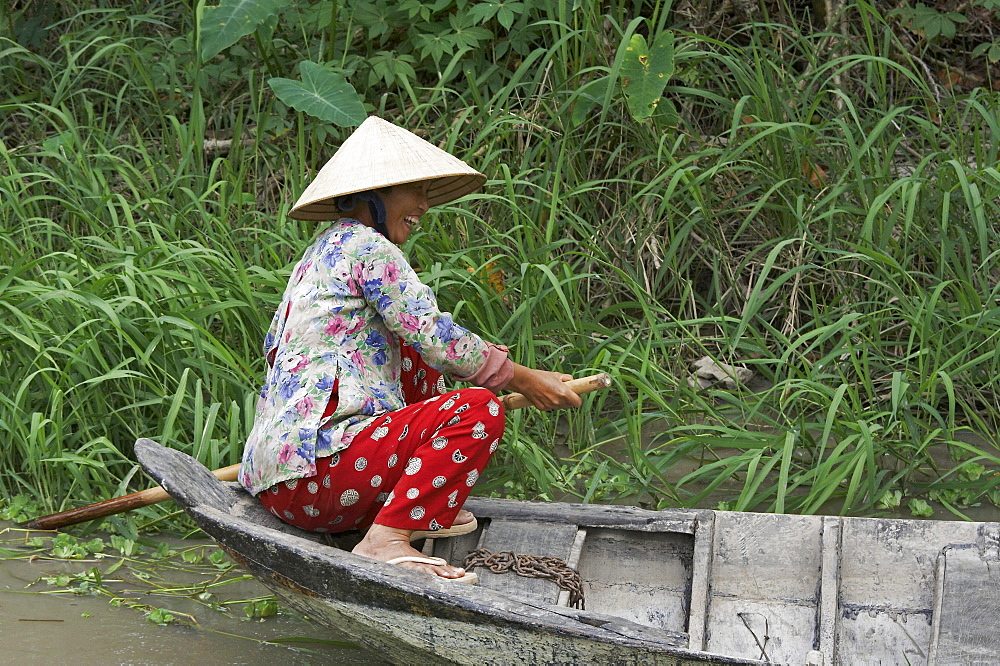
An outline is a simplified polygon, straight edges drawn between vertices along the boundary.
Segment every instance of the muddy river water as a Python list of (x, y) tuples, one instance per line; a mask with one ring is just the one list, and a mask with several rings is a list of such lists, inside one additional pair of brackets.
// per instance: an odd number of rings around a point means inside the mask
[[(50, 558), (51, 553), (28, 547), (25, 533), (0, 520), (0, 661), (0, 665), (45, 664), (246, 664), (250, 665), (293, 664), (384, 664), (366, 649), (331, 643), (347, 639), (280, 608), (277, 614), (261, 620), (248, 619), (242, 600), (268, 598), (270, 593), (251, 578), (244, 581), (241, 570), (211, 565), (207, 560), (192, 568), (175, 556), (165, 571), (156, 566), (147, 570), (148, 556), (134, 566), (130, 560), (103, 578), (101, 587), (128, 600), (115, 606), (107, 594), (72, 593), (65, 590), (80, 588), (78, 580), (60, 587), (59, 575), (73, 577), (96, 568), (105, 572), (123, 559), (116, 554), (97, 559), (62, 560)], [(174, 588), (181, 584), (211, 591), (208, 605), (191, 594), (162, 594), (158, 590)], [(148, 607), (168, 609), (176, 620), (164, 626), (147, 620)], [(208, 539), (170, 542), (178, 550), (203, 547), (206, 554), (217, 551)], [(226, 613), (211, 607), (211, 602), (230, 609)], [(32, 550), (42, 553), (31, 560)]]

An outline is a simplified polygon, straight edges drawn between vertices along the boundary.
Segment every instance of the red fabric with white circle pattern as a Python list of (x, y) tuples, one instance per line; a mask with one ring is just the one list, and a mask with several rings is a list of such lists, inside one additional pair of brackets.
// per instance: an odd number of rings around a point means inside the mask
[[(374, 522), (394, 528), (432, 530), (450, 526), (500, 442), (504, 426), (503, 408), (492, 392), (482, 388), (467, 388), (420, 400), (440, 387), (439, 373), (425, 365), (416, 353), (404, 345), (403, 386), (407, 400), (415, 403), (378, 418), (355, 437), (348, 448), (332, 456), (317, 459), (315, 476), (279, 483), (257, 496), (265, 507), (284, 521), (307, 530), (333, 533), (365, 528)], [(335, 407), (336, 393), (327, 411)]]

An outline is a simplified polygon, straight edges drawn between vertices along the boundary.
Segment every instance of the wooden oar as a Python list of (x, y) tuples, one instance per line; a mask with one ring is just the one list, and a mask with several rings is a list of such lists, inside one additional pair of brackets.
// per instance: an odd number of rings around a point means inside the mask
[[(56, 529), (132, 510), (161, 502), (170, 498), (169, 494), (160, 486), (127, 495), (69, 510), (36, 518), (23, 524), (24, 528), (44, 530)], [(609, 387), (612, 383), (608, 374), (603, 373), (568, 381), (567, 384), (575, 393), (582, 394)], [(531, 405), (530, 401), (518, 392), (501, 396), (500, 399), (507, 411), (523, 408)], [(237, 464), (213, 471), (214, 475), (222, 481), (235, 481), (241, 465)]]
[[(170, 499), (170, 495), (160, 486), (77, 508), (36, 518), (23, 524), (24, 528), (46, 530), (56, 529), (144, 507)], [(235, 481), (241, 464), (236, 464), (213, 471), (214, 475), (222, 481)]]

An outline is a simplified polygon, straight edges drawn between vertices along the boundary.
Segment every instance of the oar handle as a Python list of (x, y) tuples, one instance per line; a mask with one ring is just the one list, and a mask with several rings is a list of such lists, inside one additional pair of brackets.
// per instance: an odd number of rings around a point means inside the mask
[[(169, 494), (160, 486), (66, 511), (37, 518), (27, 522), (22, 527), (44, 530), (56, 529), (132, 510), (161, 502), (170, 498)], [(235, 481), (241, 465), (237, 464), (216, 470), (212, 473), (222, 481)]]
[[(593, 375), (570, 380), (564, 383), (577, 394), (583, 394), (610, 387), (612, 382), (610, 376), (606, 373), (601, 373)], [(500, 399), (506, 411), (518, 409), (530, 406), (532, 403), (523, 395), (519, 393), (512, 393), (501, 396)]]

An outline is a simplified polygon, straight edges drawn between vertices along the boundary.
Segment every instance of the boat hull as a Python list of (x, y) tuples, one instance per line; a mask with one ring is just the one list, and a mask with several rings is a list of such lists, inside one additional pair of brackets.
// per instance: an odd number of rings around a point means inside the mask
[(278, 520), (235, 484), (223, 484), (189, 456), (141, 439), (135, 447), (141, 463), (212, 538), (288, 605), (397, 663), (554, 664), (604, 663), (627, 664), (942, 664), (995, 663), (1000, 651), (1000, 524), (786, 515), (688, 510), (647, 511), (635, 508), (470, 498), (465, 505), (478, 517), (479, 527), (470, 534), (422, 543), (423, 552), (460, 566), (469, 554), (480, 549), (559, 558), (580, 573), (587, 610), (567, 607), (568, 594), (551, 581), (478, 568), (479, 585), (471, 586), (357, 556), (350, 551), (360, 537), (347, 534), (330, 537), (300, 531)]

